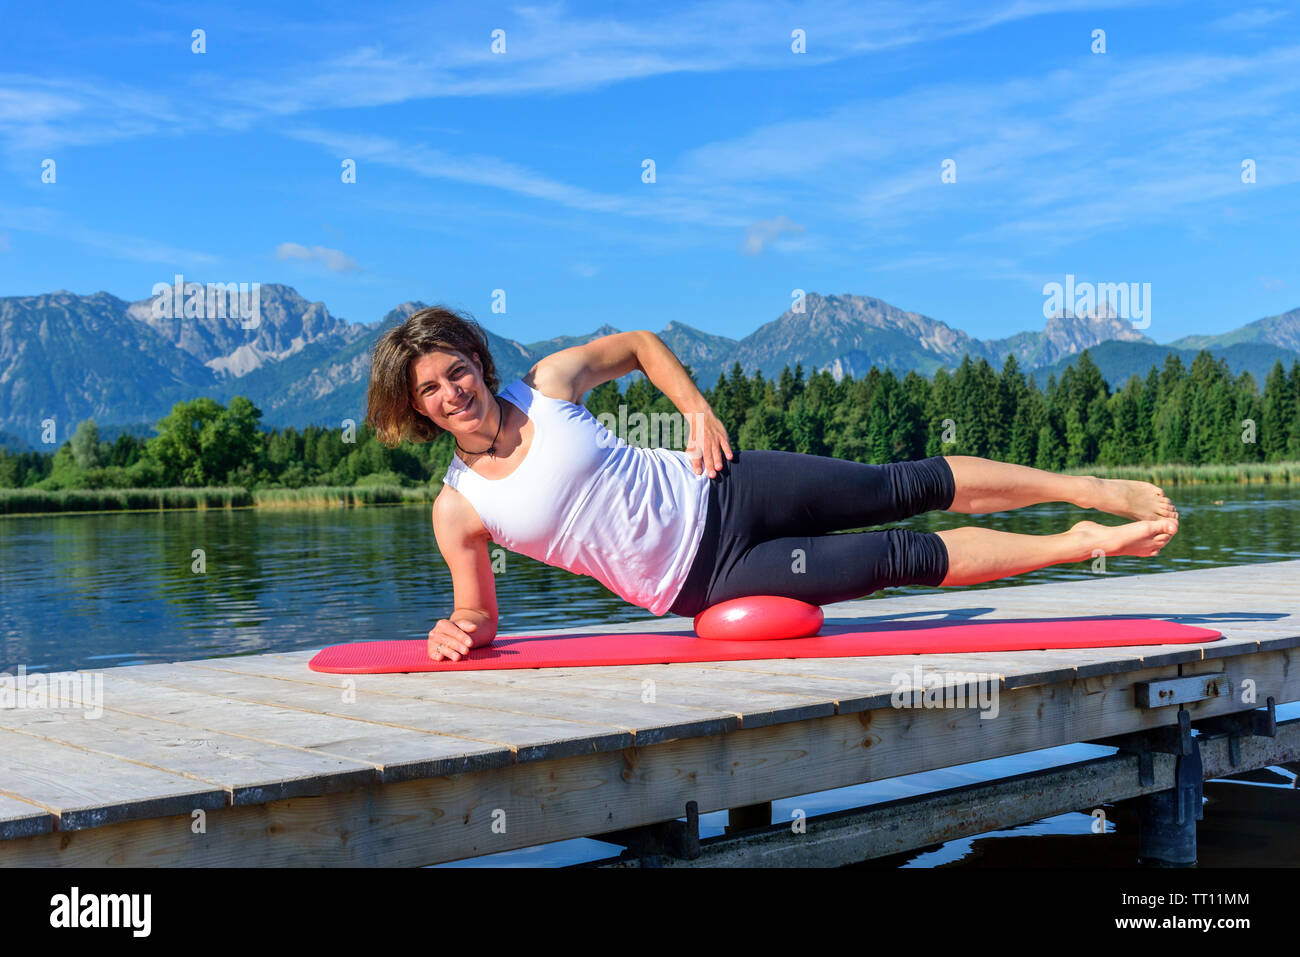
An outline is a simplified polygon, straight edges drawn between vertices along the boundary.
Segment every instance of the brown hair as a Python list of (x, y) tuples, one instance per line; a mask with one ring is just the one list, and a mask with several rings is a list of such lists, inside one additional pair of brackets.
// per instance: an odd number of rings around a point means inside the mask
[(488, 346), (486, 334), (475, 320), (443, 306), (432, 306), (413, 313), (403, 323), (388, 330), (377, 342), (373, 351), (371, 373), (368, 390), (366, 421), (375, 429), (378, 440), (388, 448), (396, 448), (404, 439), (419, 443), (434, 441), (444, 430), (425, 415), (416, 411), (411, 404), (410, 370), (413, 361), (434, 351), (458, 352), (467, 359), (477, 357), (482, 370), (482, 377), (489, 390), (495, 394), (499, 387), (499, 380)]

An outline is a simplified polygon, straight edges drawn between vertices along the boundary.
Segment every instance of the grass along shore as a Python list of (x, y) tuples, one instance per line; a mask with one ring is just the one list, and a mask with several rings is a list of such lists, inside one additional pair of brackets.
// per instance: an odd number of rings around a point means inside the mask
[(1091, 467), (1065, 470), (1065, 474), (1080, 475), (1094, 475), (1098, 477), (1147, 481), (1164, 487), (1172, 485), (1300, 483), (1300, 461), (1284, 461), (1275, 463), (1219, 464), (1194, 465), (1173, 463), (1150, 465), (1109, 466), (1097, 465)]
[[(441, 484), (416, 487), (384, 486), (325, 486), (250, 490), (240, 487), (72, 490), (0, 489), (0, 515), (120, 511), (154, 511), (166, 509), (301, 508), (332, 508), (377, 505), (432, 503)], [(1157, 465), (1101, 466), (1063, 470), (1069, 474), (1149, 481), (1164, 487), (1199, 484), (1259, 484), (1300, 482), (1300, 461), (1222, 465), (1161, 464)]]
[(282, 488), (251, 490), (240, 487), (188, 487), (128, 489), (73, 490), (0, 489), (0, 515), (79, 512), (150, 511), (178, 509), (291, 508), (333, 508), (378, 505), (431, 503), (441, 485), (433, 487), (365, 486)]

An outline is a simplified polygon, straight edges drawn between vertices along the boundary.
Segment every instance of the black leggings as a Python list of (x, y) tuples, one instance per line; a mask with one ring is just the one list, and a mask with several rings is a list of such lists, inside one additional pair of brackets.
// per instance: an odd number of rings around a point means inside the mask
[(882, 588), (913, 584), (938, 586), (948, 573), (948, 552), (938, 534), (897, 529), (829, 534), (838, 531), (886, 524), (934, 509), (948, 510), (956, 494), (952, 470), (942, 456), (878, 465), (798, 453), (764, 450), (736, 451), (709, 484), (707, 520), (698, 551), (671, 613), (691, 618), (711, 605), (742, 596), (781, 595), (819, 605), (860, 598)]

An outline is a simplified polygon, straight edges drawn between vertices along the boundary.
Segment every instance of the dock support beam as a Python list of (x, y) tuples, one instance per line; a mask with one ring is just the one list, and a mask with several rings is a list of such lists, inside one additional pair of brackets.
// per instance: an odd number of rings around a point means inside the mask
[(1203, 771), (1198, 738), (1191, 739), (1190, 754), (1178, 755), (1175, 768), (1175, 787), (1137, 797), (1139, 862), (1144, 866), (1159, 867), (1192, 867), (1197, 861), (1196, 822), (1203, 817)]
[(1203, 818), (1202, 799), (1203, 770), (1199, 738), (1192, 733), (1190, 713), (1180, 706), (1177, 724), (1090, 742), (1117, 747), (1121, 753), (1135, 754), (1139, 760), (1139, 785), (1148, 786), (1154, 782), (1152, 755), (1158, 753), (1175, 755), (1174, 787), (1131, 798), (1138, 819), (1138, 861), (1145, 867), (1190, 867), (1196, 864), (1196, 822)]
[(1177, 727), (1160, 728), (1101, 741), (1138, 755), (1140, 784), (1151, 784), (1151, 753), (1160, 752), (1176, 755), (1174, 787), (1132, 799), (1138, 816), (1139, 861), (1147, 867), (1190, 867), (1196, 864), (1196, 822), (1203, 818), (1203, 773), (1200, 742), (1227, 737), (1229, 762), (1234, 768), (1241, 762), (1242, 741), (1254, 736), (1273, 738), (1277, 733), (1275, 697), (1268, 696), (1265, 710), (1252, 710), (1216, 716), (1198, 722), (1197, 734), (1192, 736), (1189, 712), (1180, 708)]

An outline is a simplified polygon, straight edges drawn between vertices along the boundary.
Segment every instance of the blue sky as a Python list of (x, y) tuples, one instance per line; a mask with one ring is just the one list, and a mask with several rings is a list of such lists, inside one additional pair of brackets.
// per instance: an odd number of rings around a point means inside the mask
[[(0, 296), (68, 290), (140, 299), (178, 273), (196, 282), (285, 282), (350, 321), (373, 321), (402, 300), (441, 302), (467, 309), (495, 332), (526, 341), (610, 325), (659, 330), (673, 319), (737, 339), (790, 308), (792, 290), (871, 295), (986, 338), (1042, 327), (1045, 282), (1150, 282), (1152, 338), (1219, 332), (1300, 306), (1300, 110), (1300, 11), (1286, 5), (927, 1), (894, 3), (626, 3), (212, 4), (10, 4), (0, 46)], [(192, 30), (205, 30), (206, 53), (192, 53)], [(356, 161), (356, 183), (342, 183), (343, 160)], [(792, 30), (804, 30), (807, 53), (792, 52)], [(492, 314), (495, 289), (505, 290), (506, 314)], [(55, 183), (41, 182), (43, 160), (55, 160)], [(1255, 161), (1256, 183), (1241, 182), (1245, 159)], [(643, 160), (655, 161), (656, 182), (642, 182)], [(945, 159), (955, 161), (956, 182), (941, 182)], [(1097, 29), (1105, 30), (1105, 53), (1092, 52)], [(505, 53), (491, 50), (496, 29), (504, 31)]]

